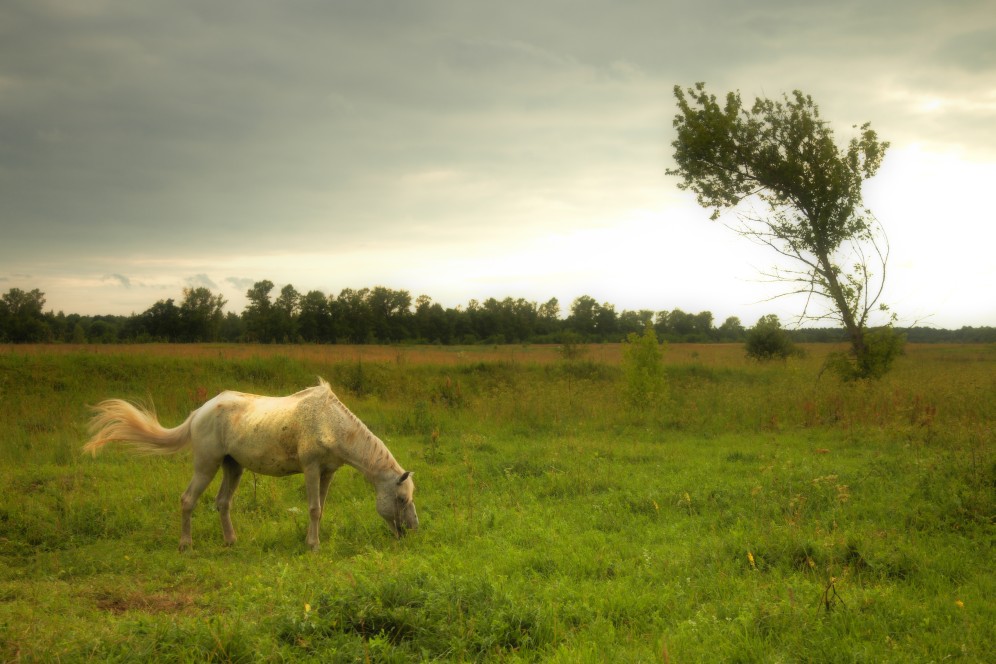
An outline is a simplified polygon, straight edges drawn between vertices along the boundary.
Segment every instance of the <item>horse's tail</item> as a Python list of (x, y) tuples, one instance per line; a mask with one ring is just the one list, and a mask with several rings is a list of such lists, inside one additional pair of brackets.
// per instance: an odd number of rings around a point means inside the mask
[(174, 428), (168, 429), (160, 425), (154, 411), (134, 405), (126, 401), (118, 399), (111, 399), (102, 402), (93, 407), (94, 414), (89, 424), (91, 438), (83, 447), (83, 451), (95, 455), (105, 445), (110, 442), (119, 442), (127, 444), (140, 454), (171, 454), (177, 452), (190, 442), (193, 413), (180, 425)]

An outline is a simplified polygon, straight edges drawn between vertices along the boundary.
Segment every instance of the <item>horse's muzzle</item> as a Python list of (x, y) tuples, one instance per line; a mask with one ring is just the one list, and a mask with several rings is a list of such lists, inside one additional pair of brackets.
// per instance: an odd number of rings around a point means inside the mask
[(410, 531), (418, 530), (419, 526), (419, 522), (417, 516), (414, 512), (414, 507), (411, 507), (412, 514), (406, 515), (401, 519), (397, 519), (394, 523), (396, 535), (400, 538), (407, 534)]
[(398, 537), (403, 537), (410, 532), (418, 530), (418, 524), (417, 519), (412, 525), (408, 525), (403, 523), (396, 524), (395, 530)]

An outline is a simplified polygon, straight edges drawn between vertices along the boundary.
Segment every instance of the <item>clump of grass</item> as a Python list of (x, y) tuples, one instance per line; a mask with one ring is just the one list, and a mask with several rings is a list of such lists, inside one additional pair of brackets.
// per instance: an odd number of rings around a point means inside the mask
[(422, 570), (403, 572), (375, 579), (363, 577), (318, 596), (314, 603), (274, 620), (277, 639), (293, 653), (345, 652), (359, 658), (373, 655), (399, 661), (427, 656), (431, 658), (477, 660), (525, 651), (542, 651), (555, 641), (552, 619), (553, 609), (541, 612), (536, 606), (517, 603), (501, 586), (485, 574), (441, 580)]

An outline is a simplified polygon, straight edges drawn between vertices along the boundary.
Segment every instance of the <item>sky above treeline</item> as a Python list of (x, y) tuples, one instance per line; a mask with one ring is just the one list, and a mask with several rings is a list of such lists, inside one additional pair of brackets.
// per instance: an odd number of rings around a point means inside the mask
[(199, 285), (225, 296), (230, 312), (243, 310), (246, 290), (261, 279), (327, 293), (379, 285), (425, 295), (448, 307), (488, 298), (559, 299), (564, 313), (580, 294), (627, 309), (704, 311), (752, 323), (769, 312), (789, 321), (803, 309), (798, 298), (770, 299), (784, 289), (762, 279), (779, 257), (717, 223), (670, 176), (674, 85), (705, 81), (714, 94), (738, 89), (746, 101), (800, 89), (813, 96), (843, 146), (857, 125), (868, 121), (891, 146), (878, 176), (866, 183), (864, 201), (885, 228), (892, 248), (885, 294), (901, 323), (948, 327), (996, 325), (996, 205), (996, 14), (991, 0), (839, 2), (772, 0), (472, 2), (457, 0), (162, 2), (99, 0), (7, 0), (0, 5), (0, 290), (38, 288), (46, 293), (46, 309), (85, 314), (131, 314)]

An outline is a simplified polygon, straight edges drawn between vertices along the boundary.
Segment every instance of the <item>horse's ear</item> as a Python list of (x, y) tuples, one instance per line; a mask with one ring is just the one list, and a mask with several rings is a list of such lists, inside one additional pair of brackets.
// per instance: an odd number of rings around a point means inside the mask
[(399, 478), (397, 481), (397, 484), (400, 485), (404, 483), (413, 473), (412, 471), (405, 471)]

